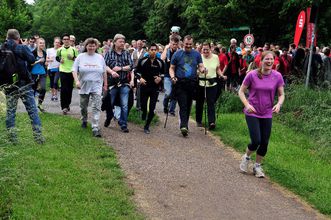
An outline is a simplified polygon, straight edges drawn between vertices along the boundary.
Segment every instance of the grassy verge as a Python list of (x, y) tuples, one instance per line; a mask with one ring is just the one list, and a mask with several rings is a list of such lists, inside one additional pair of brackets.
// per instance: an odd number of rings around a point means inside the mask
[[(264, 168), (268, 176), (273, 180), (288, 188), (309, 202), (324, 214), (331, 215), (331, 165), (328, 158), (321, 158), (318, 152), (313, 151), (315, 144), (307, 135), (297, 132), (278, 122), (274, 121), (272, 135), (270, 140), (268, 153), (264, 161)], [(243, 113), (234, 113), (232, 114), (221, 114), (218, 119), (217, 124), (217, 128), (214, 133), (219, 136), (225, 144), (233, 146), (234, 148), (243, 153), (249, 141), (247, 126), (244, 117)]]
[[(144, 121), (141, 119), (142, 111), (138, 111), (134, 106), (130, 111), (128, 118), (128, 121), (138, 125), (142, 125), (143, 126), (145, 125), (145, 121)], [(151, 126), (153, 126), (157, 124), (158, 124), (159, 120), (159, 118), (157, 114), (155, 114), (153, 119), (151, 123)]]
[(36, 145), (33, 141), (31, 126), (26, 114), (18, 114), (17, 123), (20, 145), (13, 146), (6, 143), (4, 125), (1, 126), (0, 132), (0, 219), (143, 219), (130, 199), (133, 191), (126, 186), (123, 180), (125, 177), (119, 166), (114, 151), (100, 139), (92, 138), (90, 129), (81, 129), (79, 120), (47, 113), (42, 115), (45, 136), (47, 141), (45, 145)]

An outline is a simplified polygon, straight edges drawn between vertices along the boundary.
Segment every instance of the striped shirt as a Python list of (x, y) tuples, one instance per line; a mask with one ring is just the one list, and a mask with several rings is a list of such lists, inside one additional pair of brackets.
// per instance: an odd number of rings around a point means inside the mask
[(130, 66), (130, 71), (120, 71), (116, 72), (120, 75), (119, 79), (113, 79), (111, 75), (108, 78), (108, 85), (114, 85), (119, 83), (122, 84), (129, 83), (127, 75), (131, 71), (133, 67), (133, 62), (130, 53), (127, 51), (123, 50), (121, 54), (118, 53), (114, 50), (112, 49), (108, 51), (105, 56), (105, 61), (106, 65), (110, 67), (112, 69), (116, 66), (121, 67)]

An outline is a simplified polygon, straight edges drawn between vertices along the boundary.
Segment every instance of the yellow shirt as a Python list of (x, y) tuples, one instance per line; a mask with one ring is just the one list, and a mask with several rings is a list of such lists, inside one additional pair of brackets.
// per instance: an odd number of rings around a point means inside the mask
[[(209, 79), (213, 78), (217, 78), (217, 67), (220, 65), (218, 56), (214, 54), (212, 54), (212, 57), (207, 59), (203, 55), (202, 57), (203, 63), (205, 67), (208, 71), (207, 75), (206, 73), (206, 78)], [(212, 84), (210, 84), (208, 80), (199, 80), (199, 85), (204, 87), (206, 82), (206, 87), (211, 87), (217, 85), (217, 81)], [(199, 73), (199, 78), (205, 78), (205, 74)]]

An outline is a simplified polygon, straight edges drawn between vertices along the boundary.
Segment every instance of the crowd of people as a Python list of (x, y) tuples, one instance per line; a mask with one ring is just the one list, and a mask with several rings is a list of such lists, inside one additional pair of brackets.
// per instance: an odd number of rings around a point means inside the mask
[[(45, 112), (43, 104), (46, 92), (46, 77), (50, 77), (51, 101), (58, 101), (58, 93), (60, 93), (60, 104), (63, 115), (67, 115), (70, 110), (74, 85), (79, 89), (81, 116), (81, 126), (87, 129), (88, 117), (88, 103), (91, 98), (92, 108), (91, 126), (93, 136), (101, 138), (100, 115), (102, 110), (106, 110), (106, 118), (103, 124), (107, 128), (115, 117), (123, 133), (129, 133), (127, 119), (135, 99), (137, 109), (142, 111), (141, 118), (145, 123), (143, 130), (146, 134), (150, 134), (150, 126), (160, 91), (164, 91), (163, 109), (165, 114), (176, 116), (176, 105), (179, 105), (180, 132), (185, 138), (189, 133), (188, 123), (193, 100), (196, 100), (196, 122), (199, 127), (205, 126), (212, 130), (216, 128), (215, 106), (223, 90), (238, 92), (243, 105), (251, 141), (241, 162), (240, 169), (246, 173), (251, 154), (256, 151), (257, 155), (253, 173), (258, 177), (265, 176), (261, 167), (262, 158), (266, 155), (271, 129), (273, 113), (278, 113), (284, 101), (284, 86), (295, 79), (304, 79), (309, 53), (303, 48), (292, 44), (289, 48), (267, 43), (262, 47), (247, 47), (242, 42), (237, 46), (237, 39), (231, 39), (229, 48), (212, 42), (196, 43), (190, 34), (182, 38), (179, 34), (180, 28), (174, 25), (170, 31), (169, 42), (166, 46), (155, 43), (148, 44), (145, 40), (132, 40), (130, 45), (123, 34), (118, 34), (101, 44), (96, 38), (89, 38), (77, 46), (73, 35), (65, 34), (54, 39), (52, 48), (45, 49), (45, 40), (37, 35), (22, 42), (18, 30), (8, 29), (7, 40), (4, 45), (13, 50), (17, 58), (19, 76), (16, 82), (6, 88), (7, 108), (6, 124), (11, 142), (17, 143), (17, 136), (15, 130), (15, 115), (18, 97), (22, 99), (31, 119), (35, 140), (39, 143), (44, 143), (38, 111)], [(324, 47), (322, 55), (315, 46), (312, 61), (311, 85), (331, 85), (331, 65), (330, 48)], [(208, 120), (203, 121), (203, 109), (206, 102)], [(274, 106), (274, 99), (277, 94), (277, 104)], [(37, 105), (34, 99), (37, 95)]]

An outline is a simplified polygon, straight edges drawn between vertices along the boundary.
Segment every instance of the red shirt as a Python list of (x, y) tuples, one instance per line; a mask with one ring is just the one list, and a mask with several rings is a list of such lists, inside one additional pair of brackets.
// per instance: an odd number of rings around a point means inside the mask
[(272, 69), (276, 70), (277, 65), (279, 65), (280, 64), (279, 59), (280, 58), (276, 56), (274, 60), (274, 63)]
[(280, 65), (279, 72), (283, 75), (289, 75), (292, 61), (292, 57), (288, 55), (285, 56), (284, 54), (280, 56)]
[(261, 53), (257, 54), (254, 60), (255, 63), (257, 67), (260, 67), (261, 58), (261, 54), (259, 54)]
[(222, 53), (220, 55), (219, 53), (220, 68), (220, 69), (222, 72), (224, 68), (227, 64), (228, 66), (228, 60), (226, 55)]

